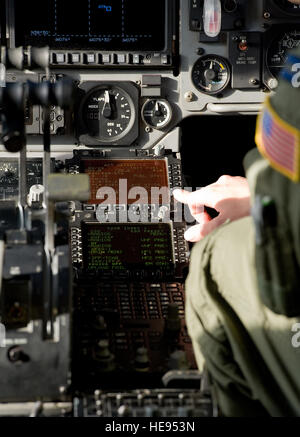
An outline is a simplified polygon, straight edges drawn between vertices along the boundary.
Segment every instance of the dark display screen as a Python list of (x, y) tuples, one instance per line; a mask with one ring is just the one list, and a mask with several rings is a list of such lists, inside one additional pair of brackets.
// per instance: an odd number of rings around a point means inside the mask
[(24, 45), (41, 46), (47, 45), (52, 49), (92, 49), (108, 51), (115, 50), (120, 51), (124, 50), (139, 51), (163, 51), (165, 44), (165, 34), (166, 0), (84, 0), (77, 2), (70, 0), (15, 0), (16, 34), (16, 46)]
[(170, 224), (166, 223), (151, 224), (149, 223), (115, 223), (111, 224), (93, 223), (82, 223), (82, 230), (83, 256), (83, 267), (89, 271), (122, 271), (135, 269), (156, 270), (169, 270), (174, 263), (174, 259), (172, 241), (172, 228)]
[(147, 201), (142, 203), (155, 203), (160, 204), (169, 202), (169, 198), (164, 200), (160, 195), (157, 203), (155, 199), (151, 198), (151, 189), (156, 188), (168, 187), (168, 181), (167, 166), (165, 160), (122, 160), (118, 159), (112, 160), (93, 160), (86, 159), (82, 161), (82, 171), (90, 176), (91, 198), (89, 203), (94, 204), (98, 204), (104, 201), (97, 198), (97, 192), (102, 187), (112, 187), (116, 194), (116, 204), (123, 203), (132, 204), (138, 199), (130, 199), (126, 197), (125, 201), (121, 201), (119, 188), (120, 180), (126, 180), (127, 189), (126, 195), (133, 187), (143, 187), (147, 192)]

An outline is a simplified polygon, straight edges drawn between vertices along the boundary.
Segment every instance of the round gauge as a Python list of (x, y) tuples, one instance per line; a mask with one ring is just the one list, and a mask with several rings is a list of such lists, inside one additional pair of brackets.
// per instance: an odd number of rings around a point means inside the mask
[(150, 99), (145, 102), (142, 108), (142, 117), (144, 122), (149, 126), (155, 129), (162, 129), (166, 127), (170, 123), (172, 116), (172, 109), (170, 105), (166, 100), (160, 99), (159, 100), (155, 99)]
[(119, 87), (112, 85), (105, 85), (94, 88), (88, 92), (83, 101), (80, 108), (80, 113), (88, 135), (100, 142), (114, 142), (119, 140), (128, 134), (134, 123), (136, 115), (133, 101), (127, 92)]
[(217, 94), (224, 90), (227, 86), (230, 80), (230, 69), (229, 65), (226, 60), (218, 56), (214, 55), (208, 55), (199, 59), (195, 64), (192, 71), (192, 80), (195, 86), (199, 91), (212, 95)]
[(276, 37), (272, 42), (269, 47), (267, 51), (267, 65), (270, 72), (275, 78), (278, 78), (281, 71), (285, 64), (287, 60), (288, 54), (289, 51), (300, 46), (300, 29), (293, 29), (295, 30), (287, 31), (283, 32)]
[(287, 0), (274, 0), (274, 3), (282, 10), (287, 13), (291, 14), (296, 15), (300, 14), (300, 4), (294, 4), (290, 2)]
[(0, 180), (1, 184), (12, 185), (17, 185), (18, 183), (18, 168), (12, 164), (10, 163), (4, 163), (0, 164)]

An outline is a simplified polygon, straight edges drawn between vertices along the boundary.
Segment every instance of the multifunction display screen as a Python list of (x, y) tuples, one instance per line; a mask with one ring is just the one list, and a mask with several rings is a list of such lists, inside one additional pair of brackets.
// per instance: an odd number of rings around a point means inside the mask
[(111, 224), (95, 223), (82, 223), (83, 266), (87, 271), (95, 272), (136, 270), (158, 270), (165, 271), (169, 270), (174, 264), (174, 257), (172, 239), (172, 225), (168, 223), (149, 224), (151, 223), (115, 223)]
[(93, 49), (107, 51), (115, 50), (120, 51), (128, 50), (135, 51), (164, 51), (166, 28), (165, 24), (166, 14), (166, 0), (83, 0), (76, 2), (72, 0), (15, 0), (16, 45), (48, 46), (52, 49), (71, 49), (86, 50)]

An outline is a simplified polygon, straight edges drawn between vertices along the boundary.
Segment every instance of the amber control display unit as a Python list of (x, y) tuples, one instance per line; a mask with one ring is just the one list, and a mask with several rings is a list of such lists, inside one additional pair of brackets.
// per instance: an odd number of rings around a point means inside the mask
[[(83, 206), (83, 211), (94, 211), (101, 204), (105, 205), (111, 209), (116, 205), (155, 205), (160, 206), (169, 204), (171, 200), (171, 190), (175, 188), (182, 188), (183, 184), (182, 178), (181, 161), (176, 155), (170, 151), (166, 151), (163, 157), (154, 156), (153, 152), (142, 150), (138, 152), (118, 149), (120, 150), (114, 151), (88, 150), (82, 151), (78, 150), (74, 150), (72, 159), (66, 160), (66, 168), (69, 173), (84, 173), (89, 175), (90, 180), (91, 194), (90, 198)], [(115, 194), (115, 198), (113, 202), (109, 199), (104, 197), (105, 192), (109, 193), (108, 189)]]
[[(120, 184), (126, 184), (126, 194), (138, 187), (145, 189), (145, 196), (140, 196), (141, 203), (151, 203), (151, 192), (153, 195), (155, 189), (161, 190), (163, 187), (166, 191), (168, 187), (168, 180), (167, 163), (164, 159), (160, 160), (121, 160), (117, 159), (111, 160), (103, 160), (82, 160), (83, 172), (89, 175), (91, 187), (91, 198), (89, 203), (94, 204), (99, 204), (104, 201), (97, 197), (98, 190), (102, 187), (110, 187), (116, 192), (116, 204), (124, 203), (131, 204), (136, 202), (135, 196), (129, 197), (122, 200), (122, 196)], [(157, 203), (162, 204), (162, 196), (157, 196)], [(168, 195), (167, 201), (170, 200)]]
[(16, 32), (15, 37), (16, 46), (49, 46), (51, 50), (51, 64), (56, 65), (87, 66), (91, 67), (108, 66), (152, 66), (172, 66), (172, 41), (174, 33), (173, 22), (174, 0), (108, 0), (104, 1), (92, 0), (82, 0), (76, 4), (71, 0), (30, 0), (25, 2), (21, 0), (14, 0), (14, 16)]

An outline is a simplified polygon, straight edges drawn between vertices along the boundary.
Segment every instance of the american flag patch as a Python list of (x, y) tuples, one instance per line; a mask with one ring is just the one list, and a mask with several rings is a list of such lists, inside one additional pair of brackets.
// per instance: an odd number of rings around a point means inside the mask
[(271, 105), (269, 97), (266, 101), (262, 114), (258, 116), (256, 135), (256, 143), (260, 152), (270, 163), (270, 165), (293, 181), (300, 182), (300, 131), (295, 128), (280, 118)]

